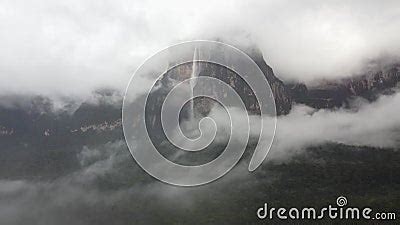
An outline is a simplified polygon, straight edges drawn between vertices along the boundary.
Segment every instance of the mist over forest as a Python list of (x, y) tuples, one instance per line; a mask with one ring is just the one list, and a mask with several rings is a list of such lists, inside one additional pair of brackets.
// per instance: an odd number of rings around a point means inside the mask
[[(375, 210), (399, 213), (400, 191), (400, 91), (400, 44), (400, 3), (396, 1), (298, 1), (216, 1), (191, 2), (176, 0), (163, 2), (135, 1), (42, 1), (4, 0), (0, 2), (0, 148), (0, 224), (10, 225), (29, 224), (35, 225), (72, 224), (253, 224), (269, 222), (257, 219), (256, 211), (266, 203), (278, 207), (323, 207), (329, 204), (335, 205), (338, 196), (345, 196), (351, 206), (369, 206)], [(224, 42), (242, 49), (259, 67), (271, 86), (276, 106), (276, 129), (273, 142), (267, 158), (253, 173), (247, 170), (260, 133), (250, 133), (250, 140), (243, 156), (233, 170), (211, 184), (188, 188), (169, 185), (150, 176), (137, 164), (127, 146), (123, 130), (122, 111), (125, 89), (133, 73), (148, 57), (169, 46), (183, 41), (204, 39)], [(156, 144), (162, 146), (162, 154), (175, 162), (193, 164), (206, 162), (216, 158), (226, 144), (229, 125), (224, 110), (199, 99), (196, 108), (219, 122), (223, 130), (205, 153), (176, 153), (176, 148), (163, 142), (163, 136), (157, 136)], [(234, 86), (241, 96), (246, 96), (246, 109), (251, 112), (250, 125), (255, 127), (272, 122), (270, 117), (260, 118), (252, 94), (239, 78), (225, 71), (221, 79)], [(163, 77), (154, 92), (152, 105), (158, 105), (170, 88), (162, 82), (171, 82), (170, 77)], [(138, 98), (145, 98), (144, 92), (137, 89)], [(208, 72), (222, 71), (209, 65)], [(275, 219), (273, 224), (289, 222)], [(153, 122), (157, 130), (161, 124)], [(350, 220), (337, 223), (351, 224)], [(236, 130), (236, 136), (245, 130)], [(332, 223), (327, 217), (323, 222)]]

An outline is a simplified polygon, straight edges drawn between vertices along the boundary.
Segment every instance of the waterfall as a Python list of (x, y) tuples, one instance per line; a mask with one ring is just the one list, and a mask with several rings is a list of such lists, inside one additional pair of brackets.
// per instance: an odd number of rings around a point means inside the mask
[(199, 53), (197, 48), (196, 47), (194, 53), (193, 57), (192, 70), (191, 77), (189, 78), (192, 78), (189, 83), (190, 85), (190, 89), (191, 99), (189, 103), (189, 111), (188, 116), (189, 114), (188, 120), (190, 121), (194, 121), (195, 117), (194, 101), (193, 96), (194, 98), (194, 93), (193, 93), (195, 85), (196, 85), (196, 80), (192, 79), (195, 78), (197, 78), (199, 75), (200, 71), (198, 59), (199, 59)]

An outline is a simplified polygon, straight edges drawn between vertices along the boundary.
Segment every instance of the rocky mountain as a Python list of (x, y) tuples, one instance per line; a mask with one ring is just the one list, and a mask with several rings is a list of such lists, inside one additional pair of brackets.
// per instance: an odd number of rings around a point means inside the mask
[[(141, 169), (131, 156), (124, 140), (121, 116), (122, 94), (115, 90), (103, 89), (94, 92), (92, 97), (80, 103), (67, 98), (61, 104), (43, 96), (0, 96), (0, 175), (1, 179), (0, 198), (6, 216), (10, 209), (17, 209), (15, 216), (17, 224), (26, 224), (25, 220), (37, 225), (47, 221), (53, 225), (65, 218), (68, 223), (83, 224), (131, 224), (133, 220), (145, 224), (182, 224), (256, 224), (261, 221), (255, 216), (256, 209), (267, 202), (277, 206), (318, 207), (335, 202), (338, 196), (347, 196), (350, 205), (371, 207), (382, 212), (398, 212), (400, 195), (400, 152), (398, 148), (379, 148), (347, 145), (336, 143), (317, 144), (302, 151), (299, 146), (295, 151), (300, 153), (285, 161), (267, 161), (253, 173), (248, 173), (247, 168), (255, 143), (250, 143), (240, 163), (229, 173), (218, 181), (193, 189), (184, 188), (180, 190), (157, 181)], [(313, 86), (298, 84), (287, 85), (276, 77), (259, 51), (253, 49), (248, 52), (259, 66), (270, 83), (275, 97), (278, 115), (288, 114), (294, 104), (300, 103), (319, 108), (344, 107), (350, 99), (359, 96), (372, 101), (380, 94), (387, 94), (399, 82), (399, 66), (394, 66), (339, 81), (322, 82)], [(219, 156), (224, 149), (224, 145), (211, 145), (203, 151), (181, 154), (169, 145), (162, 145), (160, 153), (177, 164), (196, 165), (206, 163)], [(214, 65), (204, 65), (205, 74), (213, 74), (233, 86), (244, 99), (248, 110), (257, 113), (257, 104), (251, 91), (235, 74)], [(150, 99), (149, 106), (154, 110), (161, 104), (171, 80), (166, 77), (160, 81), (166, 87), (158, 89)], [(189, 64), (178, 68), (175, 79), (185, 79), (190, 73), (192, 68)], [(210, 108), (210, 102), (199, 98), (196, 103), (197, 108), (205, 114)], [(154, 127), (160, 126), (154, 113), (147, 118)], [(328, 218), (322, 222), (329, 225), (333, 221)], [(283, 221), (275, 220), (278, 224)]]
[(290, 88), (286, 85), (278, 78), (275, 75), (272, 69), (265, 61), (263, 56), (261, 52), (258, 48), (253, 47), (248, 50), (247, 53), (254, 61), (257, 64), (264, 74), (270, 85), (275, 98), (276, 106), (276, 111), (278, 115), (288, 114), (292, 107), (292, 101), (293, 96), (291, 95)]
[(400, 64), (393, 64), (377, 70), (377, 69), (372, 70), (360, 75), (345, 79), (337, 80), (322, 81), (315, 85), (308, 87), (303, 84), (294, 84), (288, 85), (293, 100), (297, 103), (305, 104), (315, 108), (322, 108), (347, 107), (350, 100), (356, 97), (361, 97), (369, 101), (373, 101), (381, 94), (388, 94), (392, 93), (392, 88), (396, 87), (400, 79)]
[[(0, 170), (5, 177), (23, 174), (27, 176), (31, 174), (44, 174), (52, 177), (52, 171), (60, 171), (67, 174), (74, 166), (75, 160), (65, 160), (76, 155), (80, 149), (84, 146), (93, 146), (123, 139), (122, 123), (121, 118), (122, 94), (115, 90), (103, 89), (94, 92), (92, 98), (80, 103), (67, 99), (62, 107), (57, 103), (46, 97), (40, 96), (0, 96), (0, 158)], [(249, 54), (261, 69), (271, 85), (272, 90), (275, 96), (277, 111), (280, 116), (289, 113), (293, 104), (301, 103), (317, 108), (330, 108), (346, 106), (353, 97), (361, 97), (371, 101), (381, 94), (390, 94), (392, 89), (399, 82), (400, 72), (400, 65), (394, 65), (358, 76), (337, 81), (325, 81), (309, 87), (303, 84), (286, 84), (276, 77), (271, 68), (266, 63), (261, 53), (255, 49), (250, 49)], [(212, 65), (207, 65), (203, 69), (219, 74), (219, 78), (232, 85), (245, 100), (246, 106), (250, 112), (257, 112), (257, 104), (252, 93), (243, 81), (228, 70), (216, 71), (218, 68)], [(151, 100), (149, 106), (160, 105), (163, 96), (167, 89), (158, 89), (162, 91)], [(198, 99), (196, 106), (205, 113), (210, 109), (210, 104), (206, 100)], [(191, 70), (191, 66), (187, 65), (180, 68), (180, 72), (176, 73), (184, 78)], [(16, 165), (20, 168), (14, 174), (6, 169)], [(149, 120), (159, 128), (159, 123), (154, 120)], [(168, 83), (168, 79), (159, 81)], [(20, 164), (23, 160), (27, 163)]]
[[(260, 108), (252, 90), (242, 78), (230, 69), (211, 63), (200, 63), (200, 76), (209, 76), (217, 78), (228, 84), (241, 96), (248, 111), (252, 113), (258, 113)], [(280, 79), (276, 77), (271, 67), (267, 65), (260, 50), (254, 46), (246, 48), (246, 52), (259, 67), (268, 81), (275, 98), (276, 106), (276, 111), (278, 115), (283, 115), (290, 112), (292, 105), (292, 97), (289, 89)], [(182, 81), (190, 77), (192, 70), (192, 63), (186, 63), (170, 70), (163, 77), (160, 82), (162, 86), (168, 90), (172, 88), (171, 79), (177, 81)], [(210, 107), (209, 106), (211, 103), (203, 99), (197, 101), (198, 110), (206, 114)], [(212, 91), (222, 97), (228, 94), (214, 86), (210, 87)], [(162, 99), (153, 100), (158, 103), (162, 102)], [(161, 94), (159, 90), (159, 96), (165, 95), (165, 92)]]
[[(104, 89), (93, 92), (93, 98), (79, 104), (71, 100), (60, 109), (56, 110), (53, 102), (48, 98), (41, 96), (0, 96), (0, 146), (11, 145), (16, 142), (24, 144), (24, 139), (35, 140), (38, 144), (45, 140), (50, 143), (59, 144), (66, 143), (75, 138), (86, 140), (89, 144), (92, 136), (102, 136), (104, 141), (122, 137), (121, 118), (122, 94), (115, 90)], [(371, 101), (381, 94), (390, 94), (393, 88), (398, 84), (400, 77), (400, 64), (395, 64), (354, 77), (335, 81), (324, 81), (308, 87), (303, 84), (286, 84), (276, 77), (271, 67), (267, 65), (261, 52), (255, 48), (250, 48), (246, 51), (261, 69), (271, 86), (275, 98), (278, 115), (289, 114), (293, 104), (301, 103), (316, 108), (323, 108), (346, 107), (351, 99), (355, 97), (361, 97)], [(204, 65), (203, 69), (206, 73), (213, 74), (233, 87), (245, 101), (247, 109), (251, 112), (257, 112), (258, 104), (252, 92), (240, 78), (231, 71), (219, 68), (214, 65)], [(182, 76), (174, 79), (184, 79), (191, 72), (191, 63), (178, 68), (174, 76)], [(210, 110), (210, 103), (200, 98), (195, 106), (205, 113)], [(161, 96), (165, 96), (165, 89), (154, 98), (150, 98), (150, 106), (160, 105), (162, 101)], [(160, 81), (168, 87), (168, 78)], [(157, 124), (155, 119), (152, 119), (153, 123)]]
[(82, 103), (73, 103), (64, 105), (61, 109), (56, 109), (55, 102), (46, 97), (40, 96), (1, 96), (3, 104), (0, 104), (0, 147), (18, 144), (23, 144), (24, 142), (60, 145), (67, 143), (74, 139), (81, 139), (90, 142), (90, 137), (96, 134), (96, 136), (104, 134), (105, 141), (118, 137), (122, 137), (121, 124), (121, 116), (122, 96), (113, 90), (99, 90), (93, 93), (93, 99)]

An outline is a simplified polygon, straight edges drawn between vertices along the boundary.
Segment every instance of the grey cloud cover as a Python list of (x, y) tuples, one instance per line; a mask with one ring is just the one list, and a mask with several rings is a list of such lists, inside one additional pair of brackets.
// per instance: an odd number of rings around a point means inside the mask
[[(382, 148), (396, 148), (400, 140), (396, 133), (400, 127), (400, 118), (398, 114), (400, 103), (400, 94), (398, 91), (396, 94), (388, 96), (382, 96), (374, 103), (368, 104), (359, 99), (355, 100), (351, 109), (340, 109), (332, 110), (324, 109), (318, 110), (302, 105), (296, 105), (290, 114), (278, 117), (274, 141), (265, 161), (272, 160), (286, 160), (300, 153), (308, 147), (329, 143), (340, 143), (355, 146), (366, 146)], [(262, 123), (260, 116), (250, 116), (251, 137), (257, 138), (259, 134), (260, 124), (264, 123), (264, 131), (271, 131), (267, 128), (273, 125), (271, 118), (265, 117)], [(213, 118), (226, 130), (230, 127), (230, 123), (224, 123), (219, 109), (212, 111)], [(227, 138), (217, 137), (216, 141), (227, 142)], [(236, 130), (234, 135), (245, 135), (240, 130)], [(240, 121), (243, 127), (247, 125), (244, 120)], [(267, 135), (274, 135), (272, 132)]]
[(398, 55), (400, 34), (400, 3), (396, 1), (385, 1), (385, 5), (378, 1), (294, 1), (204, 1), (200, 3), (190, 4), (186, 1), (175, 0), (171, 1), (57, 1), (43, 0), (37, 1), (5, 0), (0, 3), (0, 64), (1, 92), (13, 93), (18, 92), (78, 96), (87, 95), (95, 88), (106, 86), (122, 90), (137, 67), (148, 57), (166, 46), (186, 40), (220, 38), (232, 43), (255, 43), (260, 46), (268, 63), (273, 67), (278, 76), (284, 79), (311, 82), (315, 79), (348, 76), (357, 71), (365, 60), (372, 59), (386, 55)]

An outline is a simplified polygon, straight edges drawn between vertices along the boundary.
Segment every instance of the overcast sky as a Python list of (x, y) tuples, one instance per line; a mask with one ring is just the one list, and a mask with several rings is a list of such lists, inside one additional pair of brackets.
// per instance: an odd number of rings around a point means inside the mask
[(398, 55), (400, 44), (400, 1), (394, 1), (354, 1), (284, 1), (199, 1), (195, 2), (174, 0), (166, 1), (136, 1), (132, 0), (94, 1), (83, 1), (79, 0), (59, 1), (46, 0), (36, 1), (2, 0), (0, 6), (0, 94), (14, 92), (31, 92), (45, 94), (84, 95), (99, 87), (106, 86), (120, 89), (124, 89), (130, 77), (138, 66), (148, 57), (161, 49), (184, 40), (205, 39), (220, 37), (233, 42), (249, 43), (253, 42), (260, 46), (268, 63), (272, 66), (277, 76), (285, 80), (293, 79), (308, 82), (316, 79), (348, 76), (359, 69), (364, 61), (388, 55)]

